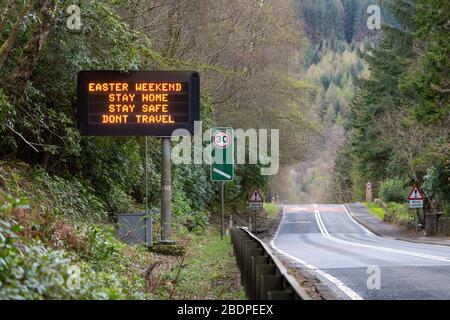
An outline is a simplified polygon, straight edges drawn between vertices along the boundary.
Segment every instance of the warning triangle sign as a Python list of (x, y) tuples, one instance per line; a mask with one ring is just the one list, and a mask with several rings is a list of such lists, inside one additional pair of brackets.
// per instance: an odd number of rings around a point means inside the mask
[(422, 192), (418, 187), (414, 187), (410, 194), (408, 198), (408, 200), (423, 200), (424, 198), (424, 196)]
[(251, 194), (250, 197), (249, 202), (263, 202), (263, 199), (259, 191), (258, 190), (254, 190)]

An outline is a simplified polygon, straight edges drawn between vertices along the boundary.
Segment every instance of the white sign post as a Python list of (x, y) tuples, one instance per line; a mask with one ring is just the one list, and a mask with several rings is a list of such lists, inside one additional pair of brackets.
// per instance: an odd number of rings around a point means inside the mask
[(254, 231), (256, 232), (257, 225), (256, 221), (257, 215), (257, 211), (259, 211), (263, 209), (263, 205), (264, 201), (259, 190), (255, 189), (250, 195), (249, 200), (249, 208), (253, 210), (254, 210)]
[(423, 208), (424, 204), (424, 195), (420, 189), (416, 186), (412, 190), (408, 197), (408, 199), (410, 202), (410, 208), (412, 209), (416, 209), (415, 220), (416, 228), (416, 232), (418, 231), (419, 223), (419, 209)]
[(408, 199), (410, 202), (410, 208), (416, 209), (423, 208), (424, 202), (424, 196), (422, 192), (418, 187), (414, 187), (409, 196)]

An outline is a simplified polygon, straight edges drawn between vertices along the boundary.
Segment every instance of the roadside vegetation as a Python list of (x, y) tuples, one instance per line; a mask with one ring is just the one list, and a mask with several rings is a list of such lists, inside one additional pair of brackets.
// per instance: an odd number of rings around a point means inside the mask
[(280, 205), (279, 205), (275, 203), (264, 203), (264, 209), (268, 216), (271, 217), (276, 217), (280, 210)]
[(3, 164), (0, 171), (0, 181), (4, 184), (8, 182), (9, 192), (0, 194), (0, 299), (174, 299), (178, 298), (193, 299), (240, 299), (245, 298), (241, 290), (239, 276), (229, 240), (221, 241), (219, 235), (204, 222), (191, 222), (188, 229), (182, 225), (178, 226), (176, 236), (177, 244), (185, 248), (181, 253), (174, 255), (160, 254), (150, 251), (144, 245), (130, 245), (123, 242), (117, 237), (116, 226), (108, 219), (101, 202), (81, 185), (55, 177), (50, 177), (43, 172), (36, 172), (23, 163)]
[(384, 209), (378, 206), (377, 204), (373, 203), (364, 203), (371, 213), (381, 220), (384, 221), (385, 217), (385, 213)]
[[(376, 203), (364, 203), (368, 209), (371, 213), (382, 221), (394, 224), (408, 231), (412, 231), (416, 229), (415, 220), (415, 210), (409, 208), (409, 204), (404, 202), (402, 203), (393, 202), (389, 202), (381, 206)], [(439, 220), (438, 228), (437, 233), (440, 236), (444, 236), (446, 237), (450, 236), (450, 214), (444, 214)], [(421, 217), (423, 220), (423, 213), (420, 212)]]
[[(81, 137), (76, 126), (76, 93), (77, 73), (82, 70), (197, 70), (201, 75), (201, 119), (204, 131), (214, 126), (232, 126), (236, 128), (280, 128), (282, 162), (297, 161), (312, 142), (299, 142), (304, 135), (315, 136), (321, 131), (313, 112), (309, 112), (310, 85), (301, 79), (298, 65), (304, 52), (303, 31), (292, 0), (263, 1), (260, 6), (238, 0), (214, 0), (202, 2), (188, 0), (176, 1), (157, 0), (119, 1), (99, 0), (78, 2), (81, 12), (81, 28), (69, 28), (67, 9), (74, 2), (65, 0), (31, 1), (0, 0), (0, 250), (0, 298), (16, 299), (135, 299), (172, 298), (181, 294), (188, 299), (188, 279), (195, 269), (187, 269), (176, 277), (178, 265), (192, 263), (211, 272), (204, 274), (201, 290), (195, 297), (241, 298), (237, 287), (230, 296), (226, 296), (227, 281), (233, 281), (227, 273), (220, 278), (214, 267), (200, 264), (210, 260), (224, 271), (238, 274), (230, 265), (232, 258), (222, 261), (211, 252), (215, 250), (227, 256), (229, 244), (217, 242), (217, 237), (213, 232), (219, 206), (219, 185), (210, 182), (208, 165), (172, 165), (172, 217), (174, 237), (185, 252), (191, 252), (198, 242), (204, 245), (196, 250), (206, 258), (190, 253), (174, 256), (149, 251), (144, 247), (127, 245), (117, 237), (114, 216), (121, 213), (140, 212), (146, 207), (158, 212), (160, 200), (161, 141), (149, 136), (149, 159), (145, 164), (145, 139), (133, 137)], [(268, 190), (270, 179), (260, 175), (260, 164), (236, 167), (236, 179), (225, 187), (226, 212), (246, 211), (248, 193), (253, 188)], [(74, 291), (67, 286), (79, 267), (83, 279)], [(148, 169), (148, 198), (145, 204), (144, 172)], [(159, 218), (156, 214), (153, 228), (159, 230)], [(212, 289), (212, 283), (217, 284), (217, 290)], [(176, 283), (183, 287), (177, 292)]]
[[(390, 202), (404, 203), (412, 186), (417, 185), (423, 189), (427, 197), (426, 206), (432, 211), (450, 213), (450, 121), (448, 85), (449, 81), (449, 63), (450, 43), (447, 23), (450, 17), (450, 2), (443, 0), (430, 1), (426, 0), (409, 1), (403, 0), (388, 0), (381, 3), (392, 21), (385, 20), (382, 29), (383, 37), (378, 45), (360, 54), (371, 73), (369, 77), (357, 79), (345, 141), (338, 153), (335, 164), (333, 188), (337, 195), (335, 201), (361, 201), (364, 197), (365, 183), (372, 182), (374, 195), (379, 194), (388, 207)], [(401, 220), (406, 217), (405, 210), (396, 205), (391, 210), (385, 209)], [(388, 213), (385, 219), (390, 219)]]
[(226, 300), (247, 299), (240, 283), (240, 272), (237, 266), (229, 237), (225, 237), (222, 241), (219, 233), (215, 230), (210, 229), (206, 234), (193, 236), (192, 243), (185, 258), (180, 258), (181, 262), (179, 266), (166, 275), (166, 279), (176, 279), (174, 285), (174, 289), (171, 293), (173, 299), (200, 299), (204, 300), (213, 299)]

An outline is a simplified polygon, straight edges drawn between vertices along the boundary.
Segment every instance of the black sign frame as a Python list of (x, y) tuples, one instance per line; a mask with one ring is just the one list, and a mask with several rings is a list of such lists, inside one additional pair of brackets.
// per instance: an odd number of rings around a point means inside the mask
[[(144, 136), (171, 137), (175, 129), (186, 129), (192, 136), (194, 133), (194, 122), (200, 120), (200, 76), (198, 72), (194, 71), (135, 71), (97, 70), (83, 70), (78, 73), (77, 82), (77, 94), (78, 98), (77, 105), (77, 126), (82, 136)], [(171, 124), (150, 124), (152, 125), (130, 123), (128, 124), (110, 124), (106, 125), (99, 123), (97, 124), (89, 123), (88, 96), (89, 96), (88, 85), (91, 82), (103, 83), (110, 82), (145, 82), (149, 83), (168, 82), (188, 83), (188, 104), (187, 108), (188, 116), (188, 121)]]

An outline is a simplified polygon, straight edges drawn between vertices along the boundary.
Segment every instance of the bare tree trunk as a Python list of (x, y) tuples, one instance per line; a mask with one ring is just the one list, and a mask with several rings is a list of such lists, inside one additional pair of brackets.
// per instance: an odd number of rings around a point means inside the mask
[(168, 36), (169, 40), (166, 57), (171, 59), (174, 58), (179, 39), (180, 33), (180, 26), (178, 20), (179, 13), (179, 9), (175, 7), (169, 11), (168, 18)]
[(54, 19), (54, 13), (58, 0), (44, 0), (40, 12), (41, 23), (36, 26), (25, 47), (17, 65), (12, 71), (8, 77), (8, 84), (10, 84), (9, 91), (10, 98), (12, 103), (17, 103), (24, 91), (27, 83), (31, 76), (37, 64), (40, 52), (47, 38)]
[[(3, 44), (0, 49), (0, 68), (1, 68), (7, 56), (11, 50), (13, 45), (15, 42), (18, 36), (20, 27), (23, 22), (25, 17), (30, 10), (32, 6), (31, 5), (31, 1), (28, 1), (21, 9), (16, 21), (14, 24), (10, 34), (6, 41)], [(0, 25), (0, 30), (2, 29)]]

